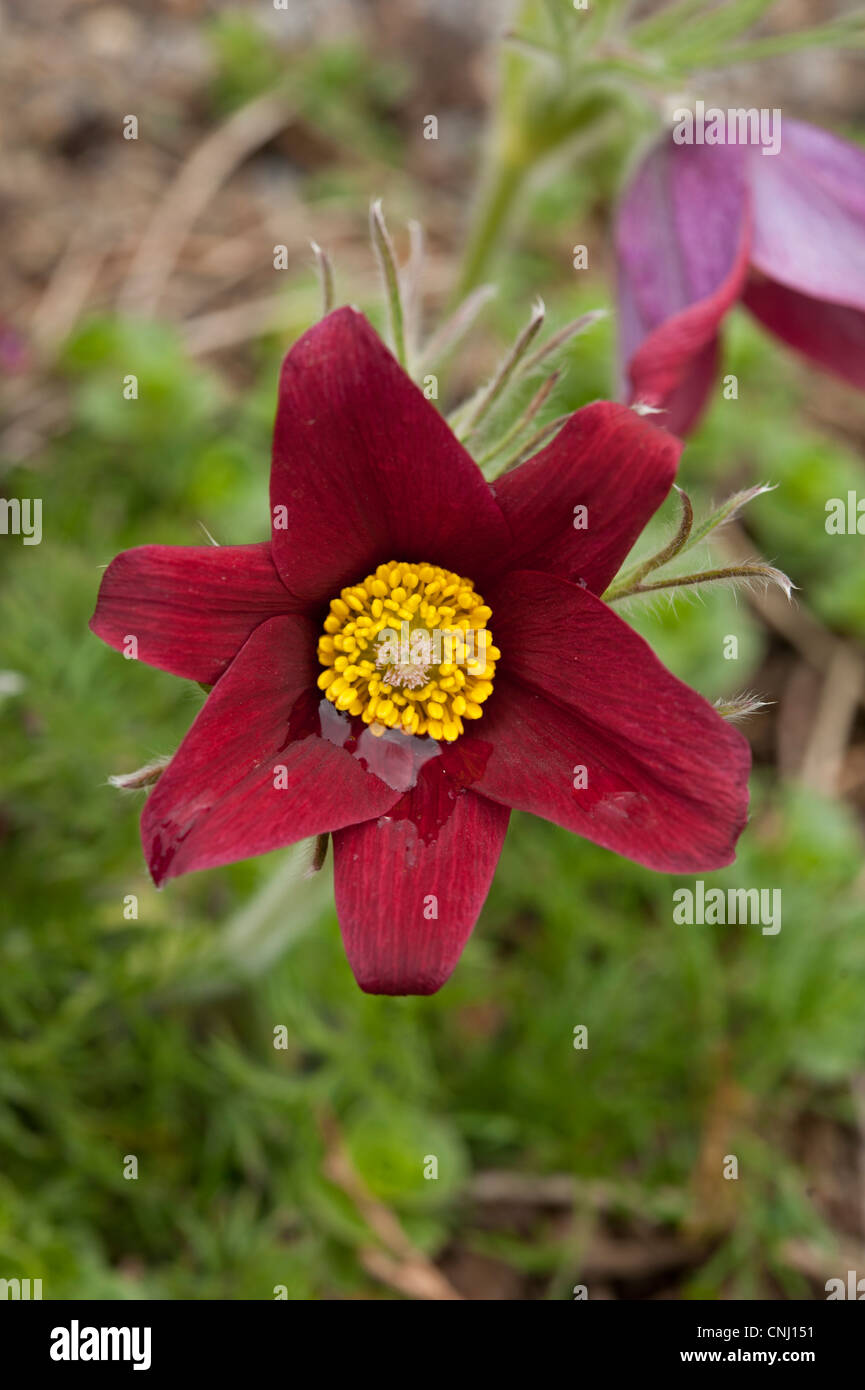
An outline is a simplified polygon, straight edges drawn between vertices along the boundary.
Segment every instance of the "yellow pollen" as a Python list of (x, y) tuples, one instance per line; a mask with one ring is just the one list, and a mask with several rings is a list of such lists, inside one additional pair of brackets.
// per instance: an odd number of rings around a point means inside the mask
[(432, 564), (390, 561), (331, 601), (317, 655), (323, 668), (317, 684), (337, 709), (360, 718), (377, 734), (391, 727), (411, 736), (423, 736), (453, 742), (464, 732), (464, 719), (475, 720), (483, 716), (482, 706), (492, 693), (496, 662), (501, 656), (486, 625), (492, 613), (469, 580)]

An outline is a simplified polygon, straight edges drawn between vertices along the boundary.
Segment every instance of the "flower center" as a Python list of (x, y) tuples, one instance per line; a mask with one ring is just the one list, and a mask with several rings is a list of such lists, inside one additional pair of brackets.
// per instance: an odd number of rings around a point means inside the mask
[(454, 741), (464, 730), (463, 719), (480, 719), (484, 701), (492, 694), (495, 663), (502, 653), (493, 645), (486, 624), (492, 612), (468, 579), (429, 563), (388, 562), (331, 601), (317, 653), (324, 668), (317, 683), (337, 709), (359, 717), (377, 733), (393, 727), (407, 734)]

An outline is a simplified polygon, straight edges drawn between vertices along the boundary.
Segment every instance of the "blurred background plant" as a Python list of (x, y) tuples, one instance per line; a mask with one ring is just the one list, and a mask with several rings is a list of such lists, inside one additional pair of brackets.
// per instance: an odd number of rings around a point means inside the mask
[[(696, 596), (631, 600), (621, 609), (676, 672), (714, 701), (751, 689), (769, 703), (743, 725), (755, 748), (754, 812), (736, 864), (706, 883), (782, 889), (783, 931), (672, 925), (673, 880), (625, 863), (548, 825), (515, 816), (489, 903), (454, 979), (432, 1000), (368, 998), (357, 991), (341, 950), (326, 872), (310, 877), (305, 847), (179, 881), (158, 895), (145, 874), (136, 828), (142, 793), (116, 792), (106, 781), (176, 747), (204, 695), (167, 675), (123, 661), (86, 631), (101, 569), (119, 548), (145, 543), (242, 543), (266, 537), (266, 476), (279, 359), (320, 310), (313, 238), (335, 265), (337, 302), (357, 302), (386, 328), (368, 232), (368, 204), (382, 196), (400, 260), (410, 259), (409, 220), (425, 227), (424, 330), (433, 330), (465, 291), (479, 290), (473, 328), (437, 365), (445, 412), (489, 378), (542, 295), (549, 334), (613, 301), (608, 218), (623, 174), (683, 90), (719, 104), (770, 105), (862, 139), (861, 27), (848, 6), (798, 2), (530, 4), (323, 0), (286, 6), (147, 0), (132, 6), (47, 0), (39, 9), (3, 0), (5, 259), (0, 267), (3, 496), (43, 497), (43, 544), (0, 543), (0, 911), (0, 1277), (43, 1278), (45, 1298), (331, 1298), (568, 1298), (580, 1282), (596, 1297), (822, 1297), (825, 1280), (865, 1263), (865, 715), (865, 604), (861, 537), (825, 534), (825, 501), (864, 488), (865, 412), (860, 397), (794, 359), (738, 314), (726, 339), (724, 371), (739, 376), (740, 400), (718, 399), (685, 453), (680, 478), (699, 514), (737, 488), (776, 483), (718, 537), (714, 560), (764, 555), (792, 575), (799, 595), (708, 588)], [(532, 419), (537, 428), (590, 400), (615, 394), (613, 318), (595, 319), (559, 349), (555, 388)], [(531, 372), (470, 445), (489, 457), (544, 379)], [(673, 498), (639, 547), (648, 556), (676, 529)], [(721, 1178), (726, 1154), (739, 1157), (739, 1181)], [(574, 244), (588, 247), (588, 269), (573, 269)], [(137, 141), (121, 137), (128, 114), (140, 121)], [(138, 1157), (138, 1180), (124, 1178), (126, 1155)]]

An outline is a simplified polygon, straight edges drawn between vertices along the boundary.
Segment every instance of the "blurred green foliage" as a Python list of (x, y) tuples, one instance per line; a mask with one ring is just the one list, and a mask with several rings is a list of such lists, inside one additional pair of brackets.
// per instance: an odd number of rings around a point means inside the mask
[(215, 115), (223, 115), (270, 90), (283, 90), (300, 118), (310, 123), (323, 136), (349, 139), (356, 153), (369, 157), (394, 158), (400, 146), (390, 117), (411, 81), (405, 64), (376, 56), (351, 40), (316, 45), (289, 55), (250, 13), (226, 11), (219, 14), (210, 24), (209, 37), (216, 68), (211, 95)]

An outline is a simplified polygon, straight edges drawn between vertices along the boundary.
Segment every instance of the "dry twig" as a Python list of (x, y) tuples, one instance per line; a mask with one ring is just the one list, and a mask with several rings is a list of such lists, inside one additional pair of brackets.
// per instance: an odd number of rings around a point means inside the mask
[(151, 316), (156, 313), (185, 240), (195, 222), (221, 187), (243, 161), (282, 130), (291, 118), (292, 113), (283, 96), (267, 94), (245, 105), (201, 142), (180, 169), (143, 234), (118, 301), (121, 311)]

